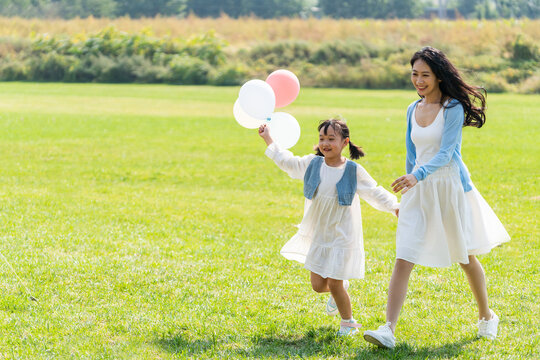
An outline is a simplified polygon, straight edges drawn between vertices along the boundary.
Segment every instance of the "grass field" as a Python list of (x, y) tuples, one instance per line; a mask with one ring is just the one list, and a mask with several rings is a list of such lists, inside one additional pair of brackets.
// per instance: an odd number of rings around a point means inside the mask
[[(329, 358), (340, 359), (539, 359), (539, 245), (538, 240), (540, 95), (488, 95), (488, 120), (484, 129), (464, 129), (464, 159), (472, 173), (473, 181), (508, 229), (513, 241), (480, 258), (486, 270), (491, 304), (502, 320), (497, 341), (475, 340), (476, 309), (464, 275), (457, 265), (446, 269), (415, 268), (397, 333), (398, 345), (394, 351), (375, 350), (360, 337), (339, 340), (334, 335), (339, 323), (322, 312), (327, 298), (312, 292), (303, 266), (280, 258), (279, 250), (302, 217), (302, 183), (290, 179), (263, 155), (265, 145), (255, 132), (236, 125), (231, 109), (239, 88), (9, 83), (0, 86), (0, 153), (3, 159), (0, 175), (0, 252), (8, 259), (39, 303), (31, 302), (6, 263), (0, 258), (0, 358), (17, 359)], [(348, 119), (353, 141), (363, 146), (368, 155), (359, 162), (385, 187), (404, 172), (404, 110), (417, 95), (412, 91), (385, 91), (302, 89), (299, 99), (283, 110), (296, 116), (304, 133), (293, 151), (298, 154), (309, 153), (317, 140), (316, 127), (319, 120), (339, 113)], [(355, 317), (367, 328), (375, 328), (383, 322), (387, 287), (393, 265), (396, 219), (363, 203), (366, 279), (353, 281), (350, 289)]]

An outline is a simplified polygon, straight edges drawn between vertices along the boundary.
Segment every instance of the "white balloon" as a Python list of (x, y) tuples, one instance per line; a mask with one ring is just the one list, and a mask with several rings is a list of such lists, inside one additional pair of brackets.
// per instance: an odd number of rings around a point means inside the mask
[(238, 100), (241, 107), (245, 113), (252, 117), (263, 120), (269, 117), (274, 110), (275, 106), (275, 94), (272, 88), (269, 84), (261, 80), (255, 79), (247, 82), (240, 88)]
[(244, 127), (249, 129), (253, 129), (257, 128), (262, 124), (266, 121), (265, 120), (257, 119), (250, 116), (241, 108), (240, 104), (238, 99), (237, 99), (234, 105), (233, 109), (233, 113), (236, 120), (240, 125)]
[(273, 140), (281, 147), (285, 149), (289, 149), (297, 143), (300, 137), (301, 130), (299, 125), (296, 119), (291, 115), (287, 113), (283, 112), (278, 112), (271, 114), (270, 119), (267, 123), (270, 130), (270, 134)]

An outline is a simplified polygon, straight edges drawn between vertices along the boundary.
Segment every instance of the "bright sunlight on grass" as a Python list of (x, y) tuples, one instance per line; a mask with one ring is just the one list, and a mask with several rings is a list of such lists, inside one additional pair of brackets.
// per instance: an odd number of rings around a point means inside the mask
[[(325, 297), (312, 292), (306, 269), (279, 256), (279, 249), (294, 232), (303, 212), (302, 182), (292, 180), (263, 155), (265, 145), (255, 132), (236, 125), (231, 110), (239, 88), (127, 85), (3, 83), (0, 89), (1, 212), (0, 249), (39, 302), (31, 302), (9, 267), (0, 258), (0, 358), (51, 359), (298, 358), (369, 359), (531, 359), (539, 357), (539, 247), (538, 238), (540, 95), (488, 95), (488, 121), (483, 129), (464, 129), (464, 158), (476, 185), (511, 234), (512, 241), (480, 258), (486, 270), (491, 304), (501, 319), (497, 341), (476, 340), (476, 306), (464, 275), (457, 265), (443, 270), (416, 267), (397, 332), (398, 344), (394, 351), (375, 350), (359, 336), (352, 339), (336, 339), (337, 320), (324, 315)], [(368, 155), (359, 162), (385, 187), (404, 172), (405, 108), (417, 95), (412, 91), (390, 91), (302, 89), (297, 101), (283, 110), (298, 118), (303, 136), (292, 151), (299, 155), (309, 153), (317, 139), (316, 126), (321, 119), (338, 114), (347, 117), (353, 142), (362, 145)], [(387, 288), (393, 264), (396, 218), (375, 210), (363, 201), (366, 279), (352, 282), (353, 314), (367, 328), (374, 328), (383, 322)]]

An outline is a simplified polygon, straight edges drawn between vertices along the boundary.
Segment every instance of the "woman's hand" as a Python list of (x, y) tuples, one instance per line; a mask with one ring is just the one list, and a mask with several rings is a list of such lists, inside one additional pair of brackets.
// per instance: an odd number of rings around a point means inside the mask
[(415, 176), (411, 174), (407, 174), (407, 175), (402, 176), (395, 180), (392, 184), (393, 191), (397, 193), (398, 192), (402, 190), (402, 194), (404, 194), (410, 189), (418, 183), (418, 181)]
[(270, 135), (270, 130), (267, 126), (266, 124), (263, 124), (259, 127), (258, 131), (259, 135), (263, 138), (267, 145), (268, 146), (273, 143), (273, 141)]

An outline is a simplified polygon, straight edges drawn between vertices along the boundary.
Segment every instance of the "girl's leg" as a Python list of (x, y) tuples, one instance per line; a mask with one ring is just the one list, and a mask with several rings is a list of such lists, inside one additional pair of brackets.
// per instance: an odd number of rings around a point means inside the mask
[(328, 286), (328, 279), (324, 278), (319, 275), (315, 273), (311, 272), (311, 284), (314, 291), (320, 293), (329, 292), (330, 290)]
[(347, 320), (352, 318), (352, 309), (350, 299), (348, 292), (344, 289), (343, 284), (343, 280), (339, 280), (328, 278), (328, 286), (333, 297), (335, 301), (339, 311), (342, 318)]
[(386, 314), (386, 321), (390, 323), (390, 327), (394, 332), (397, 323), (398, 317), (406, 296), (409, 278), (414, 265), (415, 264), (402, 259), (397, 259), (394, 267), (389, 286), (388, 298)]
[(492, 316), (488, 304), (488, 299), (486, 283), (485, 278), (485, 274), (482, 266), (475, 256), (469, 256), (469, 264), (460, 264), (462, 268), (466, 274), (471, 289), (478, 305), (479, 319), (490, 320)]

